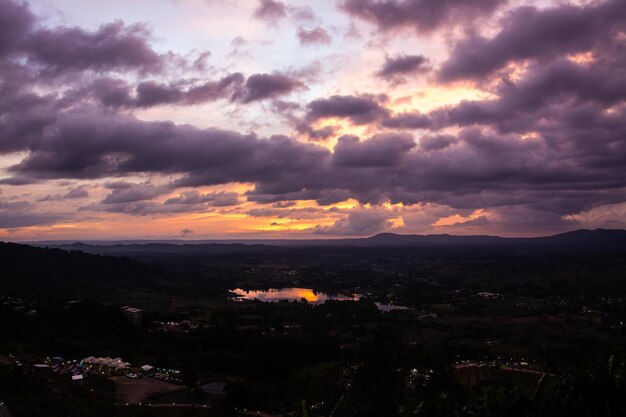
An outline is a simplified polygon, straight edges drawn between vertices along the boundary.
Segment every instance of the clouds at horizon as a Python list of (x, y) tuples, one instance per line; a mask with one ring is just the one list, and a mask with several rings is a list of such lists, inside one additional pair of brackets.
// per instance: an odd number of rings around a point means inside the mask
[[(626, 227), (626, 4), (619, 0), (549, 4), (545, 6), (511, 4), (495, 0), (466, 1), (340, 0), (331, 8), (309, 9), (297, 3), (261, 1), (245, 13), (264, 29), (256, 43), (245, 42), (253, 54), (280, 53), (280, 44), (302, 45), (301, 55), (277, 60), (274, 68), (255, 66), (238, 58), (224, 66), (211, 48), (165, 51), (157, 46), (149, 22), (126, 22), (123, 16), (94, 28), (49, 25), (25, 2), (0, 0), (0, 218), (0, 233), (11, 238), (114, 236), (141, 235), (180, 236), (206, 237), (249, 236), (364, 236), (379, 232), (537, 235), (584, 227)], [(446, 101), (430, 107), (417, 105), (431, 90), (445, 93)], [(373, 66), (351, 65), (354, 44)], [(337, 42), (358, 25), (361, 38)], [(484, 33), (468, 26), (475, 18), (485, 22)], [(234, 27), (230, 40), (243, 36)]]

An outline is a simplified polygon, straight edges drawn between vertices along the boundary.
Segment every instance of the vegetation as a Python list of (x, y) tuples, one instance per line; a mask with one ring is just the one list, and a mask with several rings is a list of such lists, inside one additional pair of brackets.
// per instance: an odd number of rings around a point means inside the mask
[[(496, 254), (477, 256), (441, 254), (420, 255), (413, 250), (381, 249), (374, 257), (369, 249), (329, 253), (320, 249), (307, 254), (289, 249), (267, 253), (232, 253), (224, 255), (188, 255), (183, 262), (142, 254), (143, 261), (10, 244), (0, 244), (1, 266), (3, 307), (0, 317), (0, 397), (15, 415), (140, 415), (232, 415), (254, 413), (344, 417), (373, 416), (616, 416), (625, 414), (625, 368), (624, 287), (626, 283), (625, 253)], [(93, 373), (81, 384), (71, 383), (69, 376), (36, 369), (31, 365), (56, 355), (78, 360), (88, 356), (120, 357), (137, 367), (144, 364), (180, 370), (180, 391), (149, 400), (162, 406), (120, 405), (113, 381)], [(290, 286), (361, 295), (360, 301), (328, 301), (322, 304), (297, 300), (286, 302), (233, 301), (228, 289), (282, 287)], [(119, 309), (124, 304), (143, 308), (142, 325), (132, 324)], [(202, 385), (215, 380), (226, 384), (227, 397), (203, 393)], [(375, 303), (395, 304), (409, 308), (384, 312)], [(181, 407), (168, 406), (168, 401), (189, 404)]]

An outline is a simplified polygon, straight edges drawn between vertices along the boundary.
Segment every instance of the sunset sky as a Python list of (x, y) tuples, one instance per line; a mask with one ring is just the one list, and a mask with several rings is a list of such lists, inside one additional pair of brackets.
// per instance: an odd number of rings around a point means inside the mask
[(0, 240), (102, 239), (317, 238), (368, 236), (381, 232), (430, 234), (434, 233), (536, 236), (583, 228), (626, 228), (626, 1), (406, 0), (111, 0), (96, 2), (81, 0), (0, 0)]

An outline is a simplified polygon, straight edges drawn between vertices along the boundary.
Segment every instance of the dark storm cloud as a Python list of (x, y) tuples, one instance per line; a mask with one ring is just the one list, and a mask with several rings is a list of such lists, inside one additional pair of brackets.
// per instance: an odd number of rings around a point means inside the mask
[(298, 30), (297, 34), (301, 44), (305, 45), (318, 44), (330, 44), (332, 41), (332, 39), (328, 33), (323, 28), (319, 27), (309, 30), (307, 30), (302, 27), (301, 26)]
[(328, 98), (314, 100), (307, 105), (306, 119), (310, 121), (334, 117), (350, 119), (353, 124), (367, 124), (387, 115), (388, 111), (376, 100), (370, 96), (349, 96), (335, 95)]
[(349, 167), (372, 167), (397, 166), (401, 158), (416, 145), (412, 136), (407, 134), (379, 134), (365, 141), (360, 141), (358, 137), (350, 135), (345, 135), (339, 138), (337, 144), (334, 149), (333, 159), (333, 163), (338, 166)]
[(341, 8), (351, 15), (375, 23), (379, 29), (384, 31), (402, 27), (413, 27), (419, 32), (429, 32), (449, 23), (457, 21), (467, 21), (478, 16), (491, 14), (499, 5), (504, 4), (505, 0), (346, 0), (341, 3)]
[(440, 72), (441, 79), (448, 80), (467, 78), (479, 79), (503, 67), (509, 62), (530, 59), (544, 60), (568, 53), (583, 52), (602, 45), (606, 42), (613, 43), (618, 32), (626, 29), (626, 4), (621, 0), (611, 0), (602, 2), (596, 2), (583, 6), (578, 6), (566, 4), (547, 9), (539, 9), (532, 7), (522, 7), (514, 10), (502, 21), (500, 31), (490, 39), (474, 34), (461, 41), (453, 48), (450, 58), (443, 65)]
[(426, 71), (429, 60), (425, 57), (421, 55), (401, 55), (391, 58), (387, 58), (384, 65), (381, 68), (376, 74), (378, 77), (395, 82), (402, 82), (405, 76)]
[(265, 20), (275, 24), (282, 18), (286, 16), (287, 6), (283, 3), (278, 1), (272, 0), (260, 0), (259, 5), (255, 11), (254, 16), (258, 19)]

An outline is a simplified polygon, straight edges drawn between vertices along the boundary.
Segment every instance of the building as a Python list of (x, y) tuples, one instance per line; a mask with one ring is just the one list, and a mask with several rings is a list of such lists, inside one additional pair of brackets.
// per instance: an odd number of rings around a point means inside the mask
[(140, 325), (142, 320), (142, 310), (138, 308), (127, 306), (122, 306), (121, 309), (124, 315), (131, 323), (136, 325)]
[(12, 415), (6, 405), (2, 402), (0, 402), (0, 417), (12, 417)]
[(85, 364), (102, 366), (110, 368), (121, 369), (126, 369), (130, 367), (130, 363), (124, 361), (118, 357), (114, 358), (106, 357), (105, 358), (101, 357), (96, 358), (92, 356), (85, 358), (80, 361)]

